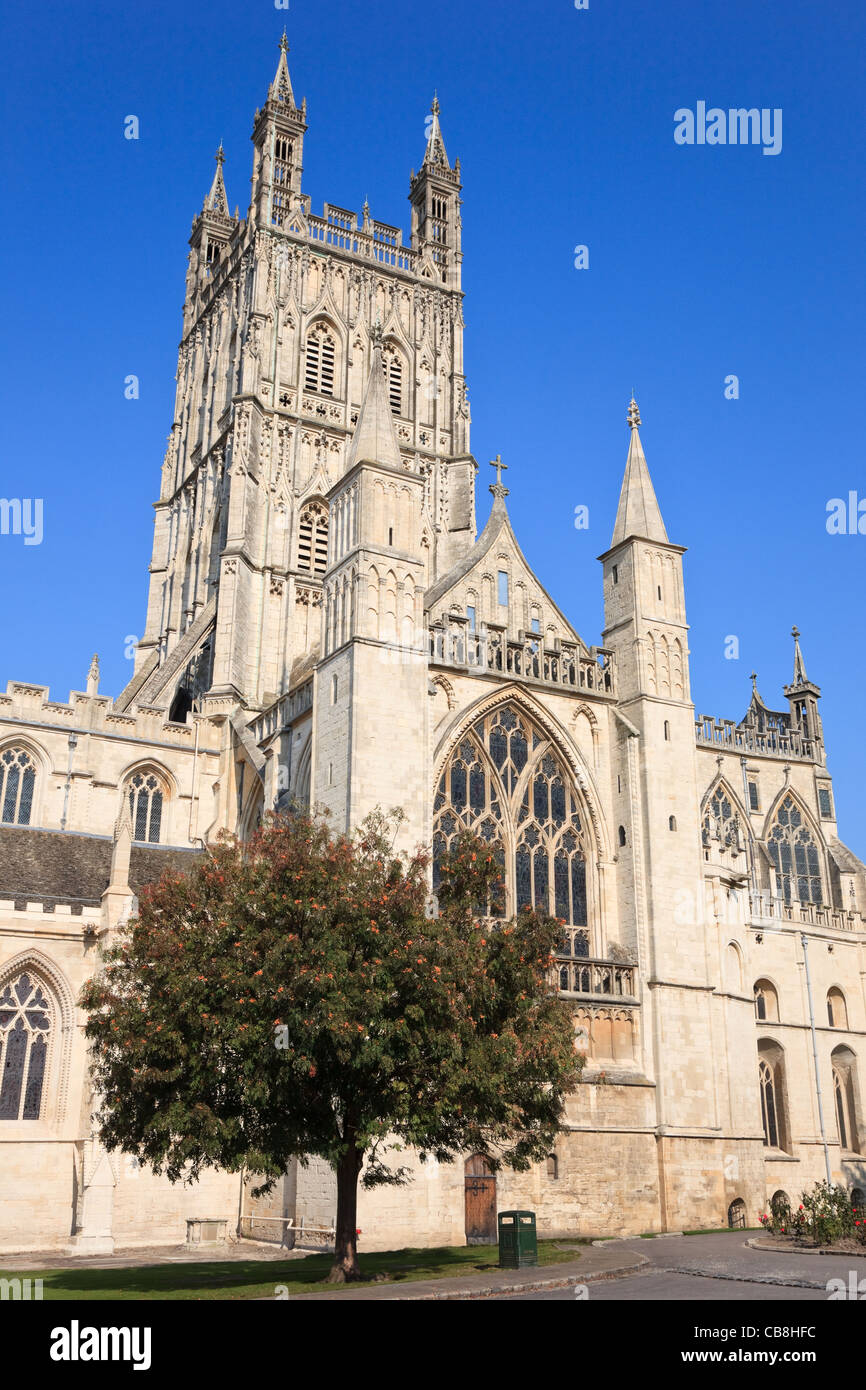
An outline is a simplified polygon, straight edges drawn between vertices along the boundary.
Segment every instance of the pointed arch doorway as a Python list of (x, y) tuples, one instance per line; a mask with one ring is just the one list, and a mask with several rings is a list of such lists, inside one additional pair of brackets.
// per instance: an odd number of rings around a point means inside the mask
[(483, 1154), (476, 1154), (465, 1160), (464, 1175), (465, 1201), (465, 1232), (467, 1244), (495, 1244), (497, 1237), (497, 1209), (496, 1178)]

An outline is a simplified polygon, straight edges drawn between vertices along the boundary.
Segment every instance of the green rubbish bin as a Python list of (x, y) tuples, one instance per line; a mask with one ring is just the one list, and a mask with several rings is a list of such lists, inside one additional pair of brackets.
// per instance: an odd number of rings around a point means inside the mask
[(518, 1268), (526, 1266), (536, 1266), (538, 1262), (536, 1216), (533, 1211), (509, 1211), (499, 1213), (498, 1220), (499, 1254), (499, 1268)]

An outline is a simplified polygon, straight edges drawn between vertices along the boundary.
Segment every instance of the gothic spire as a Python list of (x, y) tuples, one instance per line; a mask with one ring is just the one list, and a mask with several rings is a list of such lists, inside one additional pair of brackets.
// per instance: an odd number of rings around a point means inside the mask
[(792, 628), (792, 635), (795, 644), (794, 667), (794, 671), (792, 685), (797, 686), (808, 683), (808, 679), (799, 641), (801, 633), (796, 626)]
[(269, 99), (283, 103), (294, 110), (295, 104), (287, 60), (287, 55), (290, 50), (285, 28), (280, 43), (280, 57), (274, 79), (269, 89)]
[(450, 171), (451, 167), (446, 152), (439, 119), (440, 111), (440, 105), (438, 95), (434, 94), (430, 115), (425, 122), (428, 133), (427, 146), (422, 167), (431, 165), (438, 166)]
[(615, 546), (632, 536), (667, 544), (668, 538), (654, 490), (639, 435), (640, 417), (636, 401), (632, 396), (627, 418), (631, 433), (625, 473), (611, 545)]
[(397, 469), (402, 469), (403, 464), (396, 436), (391, 409), (387, 394), (381, 347), (381, 328), (373, 333), (373, 350), (369, 378), (350, 450), (347, 469), (362, 461), (379, 463)]
[(218, 213), (226, 216), (230, 215), (228, 202), (223, 173), (223, 166), (225, 157), (221, 141), (215, 156), (217, 167), (210, 191), (204, 202), (203, 210)]

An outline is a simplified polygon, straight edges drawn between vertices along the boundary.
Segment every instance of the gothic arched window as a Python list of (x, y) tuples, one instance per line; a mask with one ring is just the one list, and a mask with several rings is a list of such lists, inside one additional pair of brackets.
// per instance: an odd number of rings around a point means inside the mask
[(761, 979), (755, 983), (754, 990), (756, 1017), (759, 1021), (779, 1021), (778, 995), (776, 989), (769, 980)]
[(0, 989), (0, 1120), (36, 1120), (40, 1118), (53, 1011), (49, 995), (38, 979), (30, 973), (23, 972)]
[(723, 785), (719, 785), (706, 804), (702, 832), (703, 845), (708, 848), (717, 843), (721, 853), (729, 849), (736, 857), (743, 849), (740, 820), (729, 794)]
[(828, 991), (827, 1000), (828, 1020), (830, 1027), (843, 1028), (848, 1028), (847, 1008), (844, 995), (836, 986)]
[(0, 820), (3, 824), (30, 825), (33, 806), (36, 775), (36, 765), (32, 756), (26, 749), (19, 747), (7, 747), (0, 754)]
[(324, 574), (327, 568), (328, 558), (328, 509), (323, 502), (310, 502), (301, 513), (299, 523), (298, 556), (298, 569), (318, 575)]
[(856, 1088), (856, 1056), (848, 1047), (838, 1047), (833, 1050), (831, 1058), (834, 1093), (834, 1100), (840, 1148), (849, 1152), (859, 1153), (861, 1149), (857, 1119)]
[(306, 340), (305, 363), (305, 390), (328, 396), (334, 396), (336, 363), (336, 339), (329, 325), (324, 321), (319, 321), (309, 329)]
[(758, 1046), (759, 1062), (758, 1072), (761, 1106), (762, 1124), (765, 1146), (784, 1150), (788, 1148), (787, 1134), (788, 1133), (784, 1081), (784, 1054), (782, 1048), (771, 1040), (765, 1038)]
[[(438, 862), (462, 830), (470, 830), (491, 844), (503, 871), (507, 914), (532, 906), (561, 919), (569, 927), (588, 928), (587, 872), (588, 841), (572, 780), (546, 734), (518, 708), (508, 703), (480, 719), (458, 743), (441, 777), (434, 803), (434, 892), (438, 877)], [(590, 954), (587, 930), (574, 933), (573, 953), (581, 956)]]
[(159, 843), (165, 794), (164, 786), (155, 773), (146, 769), (134, 774), (129, 780), (126, 789), (129, 803), (133, 837), (135, 841), (145, 843)]
[(776, 870), (785, 903), (796, 902), (822, 904), (823, 894), (820, 853), (816, 840), (808, 826), (798, 805), (792, 796), (787, 795), (778, 809), (768, 840), (768, 850)]
[(775, 1083), (771, 1070), (766, 1062), (759, 1062), (759, 1075), (761, 1095), (762, 1119), (765, 1145), (775, 1148), (779, 1147), (778, 1139), (777, 1109)]

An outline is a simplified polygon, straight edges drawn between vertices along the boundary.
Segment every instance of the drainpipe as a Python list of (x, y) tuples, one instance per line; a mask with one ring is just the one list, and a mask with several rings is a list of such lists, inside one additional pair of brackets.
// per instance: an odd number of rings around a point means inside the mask
[(826, 1134), (820, 1083), (819, 1063), (811, 983), (808, 954), (808, 939), (806, 933), (801, 933), (801, 942), (803, 948), (811, 1031), (813, 1055), (815, 1070), (815, 1083), (821, 1136), (824, 1150), (826, 1174), (828, 1184), (832, 1186), (832, 1177), (829, 1150)]
[(69, 759), (64, 792), (63, 808), (60, 825), (62, 831), (66, 830), (71, 784), (72, 770), (75, 750), (78, 742), (78, 736), (73, 733), (68, 736)]
[(198, 761), (200, 730), (199, 719), (195, 719), (195, 741), (192, 774), (192, 782), (188, 836), (190, 843), (195, 843), (194, 828), (198, 828), (195, 824), (196, 816), (196, 806), (198, 774)]
[[(758, 887), (754, 848), (754, 837), (751, 824), (751, 819), (747, 822), (748, 838), (748, 850), (750, 862), (750, 869), (753, 898), (758, 899)], [(751, 812), (747, 770), (747, 760), (742, 756), (741, 763), (744, 791), (744, 805), (747, 815), (751, 816)]]

